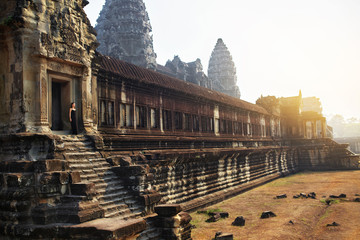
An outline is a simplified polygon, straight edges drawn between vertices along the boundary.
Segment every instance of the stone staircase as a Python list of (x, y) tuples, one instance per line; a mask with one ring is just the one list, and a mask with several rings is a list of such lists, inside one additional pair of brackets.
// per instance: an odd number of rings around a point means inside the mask
[(136, 199), (124, 186), (123, 182), (111, 169), (112, 166), (102, 157), (100, 153), (95, 150), (93, 143), (90, 139), (83, 135), (72, 136), (66, 135), (62, 135), (56, 145), (59, 150), (68, 163), (71, 171), (80, 173), (80, 177), (81, 183), (88, 184), (94, 184), (95, 190), (95, 198), (98, 202), (100, 207), (104, 210), (104, 218), (110, 218), (114, 217), (125, 220), (136, 218), (142, 215), (143, 208), (138, 204)]

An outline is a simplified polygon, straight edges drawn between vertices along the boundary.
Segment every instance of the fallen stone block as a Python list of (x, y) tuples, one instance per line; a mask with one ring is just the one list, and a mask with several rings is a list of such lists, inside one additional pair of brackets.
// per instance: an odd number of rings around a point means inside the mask
[(208, 216), (212, 216), (218, 214), (219, 214), (221, 218), (228, 218), (229, 217), (229, 213), (227, 212), (213, 212), (208, 214), (210, 215)]
[(218, 232), (215, 234), (215, 238), (212, 240), (233, 240), (233, 234), (229, 233), (226, 233)]
[(314, 192), (312, 192), (308, 194), (308, 196), (309, 198), (316, 199), (316, 193)]
[(276, 199), (282, 199), (287, 198), (287, 195), (285, 194), (280, 195), (276, 196)]
[(215, 213), (215, 214), (205, 221), (208, 222), (215, 222), (220, 220), (221, 218), (220, 214), (219, 213)]
[(300, 197), (307, 198), (308, 198), (307, 194), (304, 193), (300, 193)]
[(263, 219), (272, 217), (276, 217), (276, 214), (271, 211), (266, 211), (262, 213), (260, 218)]
[(333, 198), (346, 198), (347, 195), (342, 193), (343, 194), (337, 195), (331, 195), (328, 197)]
[(330, 224), (327, 224), (327, 227), (332, 226), (339, 226), (341, 225), (335, 222), (334, 222)]
[(232, 224), (234, 226), (245, 226), (245, 218), (242, 216), (238, 217), (237, 217)]

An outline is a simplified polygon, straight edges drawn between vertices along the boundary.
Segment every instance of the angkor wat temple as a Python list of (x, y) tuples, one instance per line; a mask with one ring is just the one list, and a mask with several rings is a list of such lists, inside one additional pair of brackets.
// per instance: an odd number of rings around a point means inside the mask
[(96, 28), (100, 45), (97, 49), (101, 54), (116, 58), (136, 65), (141, 67), (148, 68), (166, 75), (189, 82), (227, 94), (234, 97), (240, 98), (240, 91), (236, 84), (237, 80), (235, 66), (230, 53), (222, 39), (218, 40), (210, 58), (207, 77), (203, 70), (200, 58), (188, 63), (182, 61), (179, 56), (175, 56), (173, 60), (168, 60), (165, 66), (156, 63), (156, 55), (153, 48), (153, 39), (151, 35), (152, 28), (150, 22), (143, 0), (107, 0), (102, 10), (98, 19)]
[[(96, 51), (98, 44), (95, 32), (82, 8), (87, 4), (86, 0), (9, 0), (0, 2), (0, 131), (0, 239), (191, 239), (190, 211), (215, 203), (272, 180), (302, 170), (359, 169), (359, 157), (348, 150), (346, 144), (338, 144), (328, 137), (326, 119), (319, 112), (303, 111), (302, 95), (288, 98), (263, 97), (253, 104), (197, 84), (160, 73), (148, 65), (138, 66), (115, 57), (101, 54)], [(80, 135), (67, 135), (69, 128), (68, 110), (71, 102), (76, 102)], [(154, 52), (150, 50), (142, 53), (154, 65)], [(108, 42), (115, 49), (107, 53), (126, 51)], [(131, 26), (125, 19), (121, 30)], [(145, 24), (145, 30), (149, 32), (150, 26)], [(234, 78), (225, 80), (232, 84)], [(119, 13), (126, 10), (125, 4)], [(132, 3), (143, 1), (122, 1)], [(144, 64), (140, 59), (138, 65)]]

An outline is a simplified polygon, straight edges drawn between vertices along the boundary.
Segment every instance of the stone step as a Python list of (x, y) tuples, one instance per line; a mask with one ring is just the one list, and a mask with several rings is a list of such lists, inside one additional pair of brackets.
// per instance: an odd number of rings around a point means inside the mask
[(88, 141), (88, 138), (83, 135), (75, 135), (77, 136), (71, 135), (57, 135), (60, 136), (61, 140), (65, 142), (73, 142), (84, 141)]
[(68, 141), (63, 143), (66, 148), (70, 147), (68, 148), (74, 147), (85, 148), (89, 148), (89, 147), (93, 148), (93, 143), (90, 141)]
[(117, 210), (113, 211), (105, 212), (105, 217), (108, 218), (118, 217), (122, 217), (122, 218), (127, 220), (128, 219), (134, 218), (134, 217), (130, 209), (126, 208), (126, 209)]
[(100, 157), (99, 155), (101, 155), (94, 152), (73, 152), (71, 153), (66, 153), (64, 154), (67, 159), (71, 159), (86, 160), (93, 158)]
[(127, 209), (128, 209), (128, 206), (125, 204), (118, 204), (113, 203), (109, 204), (100, 204), (100, 207), (106, 211), (104, 212), (113, 212), (122, 210)]
[(126, 197), (127, 193), (126, 191), (115, 191), (117, 192), (107, 193), (105, 192), (104, 194), (99, 196), (99, 201), (102, 202), (111, 202), (118, 199), (122, 201), (124, 201), (126, 200), (125, 195)]

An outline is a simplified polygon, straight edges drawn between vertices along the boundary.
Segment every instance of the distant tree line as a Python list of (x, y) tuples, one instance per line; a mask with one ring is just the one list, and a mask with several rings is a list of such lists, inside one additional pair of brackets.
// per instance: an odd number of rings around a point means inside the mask
[(328, 125), (332, 127), (333, 127), (334, 138), (353, 137), (360, 137), (360, 119), (358, 119), (354, 117), (347, 119), (345, 119), (342, 115), (338, 114), (336, 114), (328, 120)]

